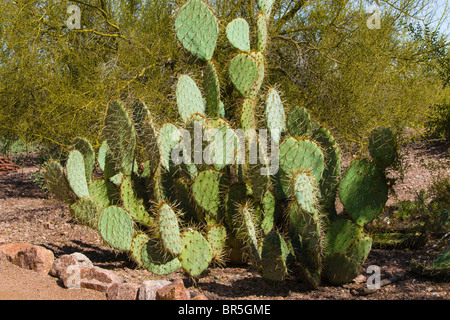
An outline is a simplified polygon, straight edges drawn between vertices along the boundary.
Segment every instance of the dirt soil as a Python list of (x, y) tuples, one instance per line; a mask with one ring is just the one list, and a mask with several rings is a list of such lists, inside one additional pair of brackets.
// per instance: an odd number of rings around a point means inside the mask
[[(19, 171), (0, 176), (0, 244), (26, 242), (42, 246), (53, 251), (56, 258), (62, 255), (77, 252), (83, 253), (97, 266), (112, 270), (129, 282), (138, 283), (152, 279), (172, 279), (182, 278), (189, 290), (195, 293), (200, 292), (210, 299), (240, 299), (249, 300), (256, 299), (355, 300), (406, 300), (415, 299), (450, 300), (450, 283), (419, 277), (411, 271), (410, 264), (411, 258), (429, 262), (438, 254), (438, 250), (426, 250), (438, 240), (433, 238), (425, 247), (415, 250), (408, 249), (396, 250), (373, 249), (355, 281), (345, 286), (324, 286), (317, 290), (309, 290), (298, 280), (292, 279), (273, 285), (265, 283), (257, 273), (252, 271), (251, 265), (208, 269), (194, 287), (191, 279), (181, 272), (176, 272), (166, 276), (159, 276), (139, 268), (122, 253), (117, 253), (104, 244), (97, 232), (86, 227), (78, 225), (71, 220), (67, 206), (42, 190), (34, 180), (38, 167), (34, 157), (30, 155), (27, 159), (11, 159), (21, 166)], [(105, 299), (105, 294), (89, 290), (65, 290), (56, 279), (49, 276), (42, 276), (32, 271), (21, 269), (7, 262), (0, 262), (0, 299), (99, 300)], [(409, 164), (403, 180), (396, 185), (395, 194), (390, 197), (388, 205), (393, 205), (400, 200), (410, 199), (414, 200), (417, 191), (428, 188), (435, 176), (450, 176), (450, 165), (449, 144), (428, 144), (415, 142), (404, 149), (404, 161)], [(401, 280), (386, 286), (377, 292), (365, 295), (366, 280), (370, 275), (365, 272), (370, 265), (380, 266), (382, 280), (400, 276)]]

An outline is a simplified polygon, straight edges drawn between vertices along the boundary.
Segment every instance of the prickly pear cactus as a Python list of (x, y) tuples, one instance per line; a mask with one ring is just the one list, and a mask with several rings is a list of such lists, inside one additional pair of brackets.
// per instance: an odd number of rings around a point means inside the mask
[[(395, 136), (390, 128), (376, 128), (369, 137), (370, 158), (356, 159), (342, 176), (340, 150), (330, 131), (313, 122), (307, 110), (297, 105), (289, 109), (282, 99), (282, 92), (265, 84), (266, 54), (270, 39), (269, 24), (274, 0), (258, 0), (253, 22), (237, 17), (225, 27), (225, 35), (235, 52), (225, 63), (214, 60), (220, 30), (219, 23), (212, 10), (201, 0), (188, 0), (176, 12), (174, 21), (177, 40), (187, 53), (198, 60), (199, 73), (204, 77), (201, 83), (196, 83), (197, 76), (184, 74), (178, 76), (174, 95), (180, 119), (178, 123), (157, 123), (144, 102), (137, 99), (130, 107), (119, 101), (112, 101), (107, 108), (103, 131), (104, 141), (96, 151), (85, 138), (75, 138), (65, 169), (56, 161), (49, 161), (45, 177), (50, 191), (69, 205), (70, 211), (76, 221), (96, 230), (112, 249), (126, 252), (137, 265), (157, 274), (168, 274), (181, 268), (191, 277), (199, 277), (213, 263), (219, 265), (248, 262), (269, 282), (282, 281), (288, 276), (299, 277), (314, 289), (324, 281), (340, 285), (355, 277), (370, 250), (372, 241), (363, 231), (363, 226), (377, 217), (386, 203), (388, 188), (385, 170), (396, 161)], [(236, 93), (223, 99), (218, 70), (225, 70)], [(343, 215), (337, 215), (335, 202), (338, 196), (346, 209)], [(93, 168), (98, 167), (103, 173), (103, 177), (93, 176)], [(229, 105), (229, 99), (236, 96), (238, 100)], [(236, 105), (237, 112), (225, 113)], [(296, 275), (291, 269), (301, 271)]]

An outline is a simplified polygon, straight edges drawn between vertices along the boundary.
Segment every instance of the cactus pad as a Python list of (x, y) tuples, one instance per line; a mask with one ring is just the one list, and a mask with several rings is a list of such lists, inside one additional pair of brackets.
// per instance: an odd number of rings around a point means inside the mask
[(174, 211), (172, 207), (164, 203), (157, 210), (157, 216), (158, 228), (161, 240), (161, 243), (165, 250), (175, 256), (179, 255), (182, 251), (181, 239), (178, 221), (178, 218)]
[(187, 272), (192, 276), (198, 276), (205, 270), (206, 270), (213, 258), (213, 253), (210, 246), (208, 242), (202, 234), (197, 231), (192, 230), (188, 230), (182, 234), (182, 238), (183, 252), (180, 254), (179, 259), (181, 262), (183, 269)]
[(69, 154), (66, 167), (67, 173), (67, 178), (69, 182), (71, 188), (74, 192), (79, 198), (89, 197), (89, 193), (88, 188), (86, 177), (84, 160), (82, 154), (77, 150), (72, 150)]
[(309, 135), (311, 128), (311, 119), (309, 114), (304, 107), (295, 106), (289, 111), (287, 119), (287, 129), (290, 135), (296, 137), (300, 137)]
[(208, 214), (210, 218), (217, 219), (218, 217), (221, 200), (220, 192), (221, 182), (223, 177), (222, 173), (214, 170), (206, 170), (199, 173), (194, 182), (192, 186), (192, 194), (198, 206)]
[(246, 20), (242, 18), (236, 18), (227, 25), (226, 30), (226, 35), (230, 43), (236, 48), (241, 51), (246, 52), (250, 52), (250, 29), (248, 24)]
[(44, 174), (44, 178), (47, 186), (50, 191), (53, 192), (56, 198), (69, 204), (71, 204), (73, 201), (70, 194), (70, 186), (66, 176), (62, 167), (57, 161), (52, 160), (46, 165), (46, 170)]
[(258, 64), (256, 60), (250, 55), (245, 53), (241, 53), (234, 57), (231, 61), (229, 67), (229, 75), (232, 82), (236, 88), (242, 96), (247, 97), (254, 86), (258, 78)]
[(187, 122), (192, 115), (197, 113), (204, 114), (205, 112), (205, 105), (200, 91), (195, 82), (192, 78), (187, 75), (181, 75), (178, 80), (176, 92), (176, 99), (179, 113), (183, 121)]
[(169, 274), (178, 270), (181, 266), (179, 259), (166, 252), (161, 248), (161, 244), (155, 239), (150, 239), (147, 244), (143, 246), (141, 253), (141, 260), (145, 268), (149, 271), (156, 274), (161, 275)]
[(352, 162), (341, 181), (339, 185), (339, 196), (342, 203), (352, 219), (356, 223), (361, 226), (371, 221), (380, 214), (388, 198), (388, 186), (385, 177), (379, 173), (375, 166), (368, 159), (359, 159)]
[(286, 278), (288, 270), (286, 261), (289, 254), (289, 250), (287, 245), (285, 241), (278, 232), (272, 231), (265, 237), (262, 244), (261, 257), (261, 270), (262, 276), (265, 280), (274, 281), (282, 281)]
[(179, 11), (175, 23), (175, 28), (178, 40), (179, 40), (186, 50), (190, 51), (195, 56), (203, 60), (210, 60), (212, 57), (215, 49), (218, 36), (219, 28), (217, 20), (209, 8), (200, 0), (189, 0)]
[(83, 156), (85, 166), (86, 180), (89, 184), (91, 182), (92, 178), (92, 172), (95, 165), (96, 157), (95, 158), (95, 153), (89, 141), (83, 138), (79, 137), (76, 137), (72, 145), (74, 150), (78, 150)]
[(109, 245), (115, 249), (123, 251), (130, 251), (132, 240), (135, 232), (134, 227), (134, 223), (131, 217), (124, 209), (116, 206), (111, 206), (101, 211), (98, 222), (98, 229), (102, 237)]
[(88, 198), (81, 198), (74, 203), (70, 206), (70, 210), (72, 213), (76, 221), (81, 224), (89, 227), (95, 229), (97, 228), (98, 219), (99, 215), (99, 208), (95, 202)]
[(267, 122), (267, 127), (270, 131), (271, 138), (277, 143), (279, 143), (281, 136), (282, 132), (286, 129), (286, 117), (284, 112), (284, 108), (279, 94), (276, 89), (271, 88), (268, 93), (266, 100), (266, 107), (265, 114)]

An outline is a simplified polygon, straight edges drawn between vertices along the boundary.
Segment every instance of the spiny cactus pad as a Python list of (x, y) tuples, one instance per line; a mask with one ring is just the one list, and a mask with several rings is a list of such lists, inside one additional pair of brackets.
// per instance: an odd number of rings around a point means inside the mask
[(207, 112), (210, 117), (215, 118), (220, 117), (218, 116), (225, 117), (225, 111), (223, 103), (220, 100), (220, 85), (218, 76), (216, 68), (214, 64), (211, 60), (207, 60), (204, 75), (204, 80), (203, 85), (205, 92)]
[(67, 178), (69, 182), (71, 188), (76, 195), (80, 198), (85, 197), (89, 197), (88, 187), (86, 178), (85, 167), (83, 156), (78, 150), (72, 150), (69, 154), (66, 166), (67, 174)]
[(183, 233), (182, 238), (183, 252), (180, 254), (179, 259), (181, 262), (183, 269), (187, 272), (192, 276), (200, 276), (203, 271), (206, 270), (213, 258), (213, 253), (211, 249), (210, 245), (203, 235), (199, 232), (194, 230), (188, 230)]
[(272, 231), (265, 237), (262, 244), (261, 259), (261, 270), (262, 276), (265, 280), (274, 281), (282, 281), (286, 278), (288, 270), (286, 261), (289, 254), (289, 250), (287, 245), (284, 239), (278, 232)]
[(263, 12), (259, 12), (257, 18), (257, 47), (258, 51), (263, 52), (265, 51), (267, 46), (268, 40), (268, 26), (267, 15)]
[(203, 100), (202, 95), (194, 80), (190, 76), (186, 75), (181, 75), (178, 80), (176, 92), (176, 99), (179, 113), (183, 121), (188, 121), (191, 116), (196, 113), (205, 114), (205, 105)]
[(262, 10), (267, 16), (271, 16), (270, 15), (272, 9), (273, 3), (276, 1), (274, 0), (258, 0), (258, 5), (261, 11)]
[(99, 215), (99, 208), (97, 204), (92, 200), (88, 198), (81, 198), (74, 203), (70, 206), (70, 210), (72, 213), (76, 221), (81, 224), (89, 227), (95, 229), (97, 228), (97, 226)]
[(287, 119), (287, 130), (291, 136), (298, 137), (306, 136), (310, 134), (311, 128), (311, 119), (309, 114), (305, 108), (299, 106), (295, 106), (289, 111)]
[(388, 186), (385, 178), (369, 160), (365, 159), (359, 159), (352, 162), (352, 163), (344, 175), (339, 185), (339, 197), (346, 210), (354, 221), (361, 226), (372, 221), (380, 214), (388, 198)]
[(143, 246), (141, 254), (141, 260), (145, 268), (149, 271), (156, 274), (161, 275), (169, 274), (181, 268), (181, 264), (179, 259), (168, 253), (162, 248), (160, 242), (156, 239), (150, 239), (147, 244)]
[(195, 56), (203, 60), (210, 60), (214, 53), (218, 36), (219, 28), (217, 20), (209, 8), (200, 0), (189, 0), (179, 11), (175, 23), (175, 28), (178, 40), (179, 40), (186, 50), (190, 51)]
[(214, 170), (209, 169), (199, 173), (192, 186), (192, 194), (198, 206), (207, 213), (208, 217), (213, 219), (217, 219), (218, 217), (221, 200), (220, 190), (221, 182), (223, 175), (222, 173)]
[(158, 228), (161, 240), (161, 243), (165, 250), (175, 256), (179, 255), (182, 251), (182, 247), (180, 231), (178, 222), (178, 218), (173, 208), (167, 204), (163, 203), (157, 210), (157, 218)]
[(226, 28), (226, 35), (231, 44), (236, 48), (241, 51), (246, 52), (250, 52), (250, 29), (248, 24), (246, 20), (242, 18), (236, 18), (229, 23)]
[(62, 167), (59, 162), (55, 161), (56, 160), (51, 160), (47, 165), (46, 170), (44, 174), (44, 178), (47, 186), (50, 191), (56, 196), (56, 198), (69, 204), (73, 202), (70, 193), (70, 186), (66, 176)]
[(236, 88), (242, 96), (247, 97), (255, 84), (258, 78), (258, 65), (256, 60), (250, 54), (242, 53), (235, 56), (231, 61), (229, 67), (229, 75), (232, 82)]
[(283, 105), (281, 99), (277, 90), (271, 88), (267, 94), (265, 115), (267, 122), (267, 127), (270, 131), (271, 137), (277, 144), (280, 141), (281, 135), (286, 128), (286, 118)]
[(135, 232), (133, 219), (131, 217), (124, 209), (116, 206), (111, 206), (101, 211), (98, 222), (98, 229), (102, 237), (109, 245), (115, 249), (123, 251), (130, 251), (132, 240)]
[(88, 140), (80, 137), (76, 137), (78, 138), (75, 138), (72, 146), (74, 150), (78, 150), (83, 156), (85, 166), (86, 180), (88, 183), (91, 182), (92, 178), (92, 172), (95, 165), (96, 157), (95, 158), (95, 153), (92, 147), (92, 146)]

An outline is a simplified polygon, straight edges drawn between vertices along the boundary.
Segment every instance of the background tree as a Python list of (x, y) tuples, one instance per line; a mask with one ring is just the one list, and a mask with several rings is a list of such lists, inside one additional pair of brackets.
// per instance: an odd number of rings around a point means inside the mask
[[(60, 1), (4, 0), (0, 5), (0, 136), (67, 147), (76, 135), (88, 137), (95, 146), (99, 146), (102, 122), (107, 103), (116, 97), (129, 102), (138, 97), (148, 104), (160, 122), (176, 119), (173, 95), (178, 72), (186, 72), (200, 79), (201, 64), (181, 49), (176, 40), (173, 28), (173, 12), (186, 1), (146, 0), (84, 0)], [(431, 19), (426, 12), (434, 1), (422, 0), (380, 1), (382, 29), (371, 30), (366, 26), (368, 1), (332, 1), (278, 0), (272, 12), (273, 22), (268, 62), (269, 78), (265, 86), (278, 84), (285, 93), (284, 100), (289, 107), (298, 104), (306, 106), (317, 120), (330, 127), (341, 140), (361, 143), (365, 134), (377, 125), (388, 124), (403, 128), (407, 126), (416, 127), (422, 125), (430, 111), (430, 107), (448, 97), (448, 88), (442, 88), (442, 74), (448, 74), (448, 53), (445, 36), (434, 31), (432, 41), (416, 38), (420, 32), (411, 30), (411, 25), (423, 24)], [(221, 32), (231, 19), (240, 16), (255, 22), (255, 0), (207, 0), (221, 22)], [(235, 93), (227, 79), (227, 67), (232, 50), (222, 31), (215, 56), (221, 76), (223, 94), (226, 107), (230, 111), (234, 106), (228, 104)], [(65, 22), (69, 16), (66, 11), (70, 4), (79, 5), (82, 15), (81, 30), (69, 30)]]

